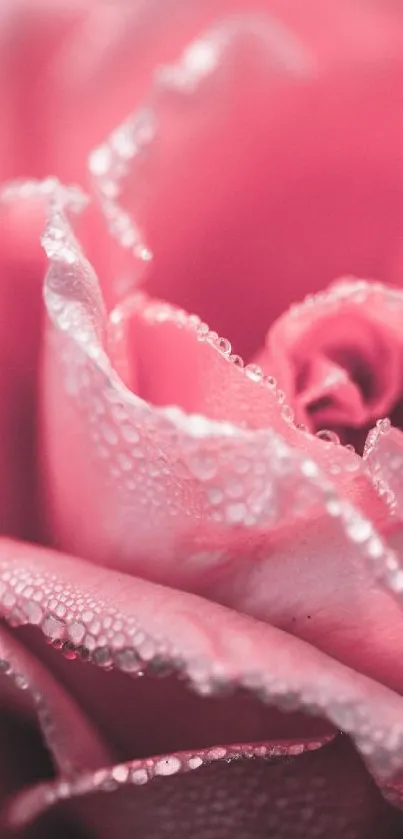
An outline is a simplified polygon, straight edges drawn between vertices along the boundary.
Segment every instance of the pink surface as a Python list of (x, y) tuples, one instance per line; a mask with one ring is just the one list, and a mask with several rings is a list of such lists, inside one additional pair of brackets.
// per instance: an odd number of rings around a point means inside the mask
[[(296, 839), (307, 836), (393, 839), (401, 829), (403, 712), (402, 629), (402, 370), (403, 161), (402, 152), (403, 24), (398, 3), (365, 0), (280, 0), (200, 2), (65, 3), (8, 1), (0, 5), (0, 270), (0, 532), (13, 538), (0, 540), (0, 772), (1, 828), (21, 837), (60, 835), (67, 817), (74, 836), (123, 837), (219, 839)], [(61, 183), (78, 181), (85, 193)]]

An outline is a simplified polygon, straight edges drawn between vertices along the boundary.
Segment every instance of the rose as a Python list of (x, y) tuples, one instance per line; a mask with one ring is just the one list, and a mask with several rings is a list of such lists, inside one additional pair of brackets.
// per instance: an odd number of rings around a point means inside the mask
[[(45, 541), (44, 517), (51, 544), (86, 559), (75, 559), (22, 543), (2, 540), (1, 603), (12, 629), (2, 630), (2, 793), (7, 793), (4, 824), (21, 826), (42, 817), (71, 818), (97, 836), (164, 836), (342, 836), (395, 835), (401, 817), (384, 802), (381, 792), (399, 804), (402, 716), (400, 648), (399, 567), (400, 433), (382, 420), (370, 437), (364, 459), (334, 442), (333, 433), (360, 447), (364, 430), (389, 412), (399, 425), (401, 294), (382, 285), (349, 280), (268, 326), (300, 291), (315, 290), (341, 270), (369, 273), (390, 282), (399, 266), (399, 234), (389, 230), (402, 202), (397, 184), (388, 207), (388, 172), (396, 176), (400, 137), (375, 131), (379, 120), (399, 123), (398, 95), (399, 17), (374, 5), (360, 6), (355, 23), (350, 6), (328, 4), (331, 38), (317, 30), (317, 3), (299, 21), (295, 6), (289, 14), (299, 41), (270, 17), (220, 23), (158, 77), (144, 109), (90, 158), (98, 194), (112, 229), (130, 246), (127, 260), (113, 248), (92, 208), (84, 213), (77, 233), (99, 270), (109, 315), (106, 319), (96, 279), (72, 235), (72, 211), (81, 207), (81, 196), (50, 181), (5, 189), (2, 287), (11, 324), (5, 347), (3, 421), (5, 494), (3, 531), (29, 535), (26, 516), (20, 516), (23, 487), (32, 507), (32, 488), (26, 482), (27, 455), (6, 471), (16, 417), (25, 416), (32, 386), (33, 351), (42, 337), (38, 446), (37, 540)], [(65, 140), (45, 142), (69, 108), (68, 90), (50, 97), (37, 163), (65, 175), (83, 163), (78, 151), (122, 103), (104, 95), (96, 120), (83, 111)], [(20, 306), (14, 291), (41, 274), (34, 242), (44, 204), (50, 204), (45, 242), (50, 264), (44, 290), (48, 321), (41, 332), (36, 309)], [(247, 227), (274, 181), (267, 158), (277, 161), (273, 206), (264, 204), (266, 223), (273, 225), (282, 199), (287, 211), (277, 219), (275, 255), (257, 225)], [(311, 224), (298, 209), (297, 176), (305, 173), (311, 195), (319, 171), (322, 179)], [(251, 362), (245, 373), (226, 342), (175, 306), (179, 302), (209, 318)], [(307, 260), (325, 205), (333, 217), (322, 260)], [(291, 230), (294, 252), (309, 265), (309, 281), (296, 268), (282, 238), (292, 210), (305, 231)], [(292, 402), (297, 421), (322, 432), (322, 440), (291, 424), (290, 407), (256, 365), (275, 375)], [(259, 145), (269, 93), (276, 119), (268, 148)], [(284, 286), (283, 297), (260, 273), (263, 257)], [(225, 310), (219, 306), (216, 277), (236, 292)], [(299, 128), (299, 154), (285, 144), (293, 114)], [(244, 248), (250, 268), (248, 290), (239, 308)], [(209, 20), (193, 21), (177, 30), (184, 41)], [(143, 296), (128, 290), (144, 267)], [(228, 198), (243, 184), (235, 220)], [(165, 209), (174, 197), (179, 201), (172, 228)], [(337, 183), (350, 199), (338, 215)], [(248, 135), (231, 131), (241, 111)], [(318, 162), (318, 136), (325, 136), (327, 156)], [(350, 137), (338, 139), (335, 127), (349, 124)], [(210, 194), (202, 160), (213, 182), (223, 186)], [(256, 197), (256, 171), (268, 176)], [(81, 67), (73, 100), (85, 89)], [(193, 698), (178, 673), (202, 695)], [(362, 162), (363, 128), (370, 149)], [(78, 6), (76, 37), (84, 39)], [(44, 646), (38, 625), (57, 650)], [(309, 112), (315, 129), (302, 133)], [(125, 63), (120, 30), (116, 50)], [(39, 822), (40, 835), (57, 828)], [(55, 66), (68, 52), (68, 35)], [(244, 694), (224, 695), (240, 685)], [(284, 201), (293, 180), (293, 200)], [(150, 677), (169, 671), (164, 682)]]

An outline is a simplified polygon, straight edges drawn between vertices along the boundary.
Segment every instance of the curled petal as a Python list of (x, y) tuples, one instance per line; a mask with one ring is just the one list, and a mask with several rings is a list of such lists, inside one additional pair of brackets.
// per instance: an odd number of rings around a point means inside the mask
[[(265, 584), (258, 597), (250, 597), (258, 576), (277, 574), (271, 560), (284, 554), (290, 525), (299, 520), (306, 522), (312, 574), (330, 531), (340, 540), (340, 554), (352, 557), (369, 588), (374, 574), (396, 589), (399, 579), (399, 563), (376, 529), (375, 522), (385, 523), (390, 515), (374, 491), (358, 456), (340, 446), (325, 444), (294, 428), (283, 414), (281, 405), (272, 390), (235, 366), (215, 341), (197, 341), (194, 320), (155, 303), (144, 306), (144, 298), (135, 298), (127, 322), (124, 307), (106, 319), (97, 281), (88, 262), (84, 259), (61, 208), (54, 207), (44, 242), (51, 260), (45, 291), (49, 322), (45, 354), (43, 422), (43, 463), (52, 538), (67, 550), (147, 578), (204, 593), (228, 603), (265, 619), (274, 619), (269, 593), (262, 601), (261, 592), (273, 590)], [(188, 414), (176, 407), (154, 405), (130, 391), (113, 369), (107, 348), (124, 377), (141, 392), (141, 380), (155, 391), (144, 394), (157, 403), (173, 396), (175, 377), (171, 370), (170, 383), (157, 384), (162, 377), (152, 375), (153, 351), (162, 339), (165, 358), (182, 358), (185, 341), (187, 362), (199, 378), (193, 391), (185, 387), (186, 397), (177, 390), (176, 399), (196, 399), (184, 408), (202, 410), (208, 415)], [(283, 574), (280, 623), (296, 607)], [(308, 524), (319, 520), (319, 543)], [(332, 580), (341, 573), (340, 558), (333, 568)], [(210, 398), (221, 390), (227, 395), (223, 401)], [(62, 455), (61, 446), (68, 447), (68, 458)], [(266, 427), (265, 408), (272, 428)]]
[(403, 484), (402, 480), (403, 466), (403, 433), (392, 426), (388, 418), (379, 422), (376, 428), (372, 430), (368, 436), (364, 452), (364, 460), (368, 467), (375, 485), (380, 493), (384, 495), (388, 502), (394, 515), (401, 521), (403, 514)]
[(208, 835), (219, 835), (228, 839), (236, 833), (252, 839), (285, 836), (289, 839), (298, 839), (302, 831), (313, 831), (319, 839), (342, 839), (347, 833), (353, 839), (376, 839), (381, 829), (384, 839), (392, 839), (401, 823), (400, 815), (386, 805), (348, 743), (341, 739), (320, 748), (320, 744), (272, 746), (266, 753), (259, 747), (248, 749), (213, 749), (203, 754), (193, 753), (163, 756), (141, 763), (121, 764), (69, 783), (49, 784), (18, 797), (11, 812), (15, 824), (21, 824), (66, 799), (81, 816), (83, 823), (96, 831), (96, 835), (105, 839), (115, 832), (123, 839), (133, 836), (133, 828), (139, 838), (154, 836), (202, 839)]
[(98, 571), (94, 583), (94, 569), (86, 563), (49, 552), (2, 542), (1, 578), (2, 582), (1, 609), (6, 618), (11, 613), (10, 600), (18, 598), (19, 613), (24, 612), (28, 617), (32, 599), (41, 612), (38, 625), (53, 641), (86, 650), (86, 657), (104, 667), (105, 662), (128, 673), (150, 668), (160, 659), (167, 661), (189, 681), (195, 690), (206, 696), (224, 688), (242, 687), (275, 706), (286, 710), (299, 708), (328, 719), (336, 727), (350, 733), (369, 767), (379, 776), (394, 777), (403, 767), (403, 699), (390, 690), (336, 662), (311, 646), (279, 630), (196, 597), (103, 569)]
[[(348, 3), (327, 3), (327, 27), (320, 26), (319, 6), (311, 2), (304, 16), (273, 3), (257, 14), (228, 16), (191, 42), (175, 62), (158, 66), (148, 89), (132, 114), (90, 157), (90, 168), (112, 231), (137, 259), (137, 266), (123, 277), (128, 290), (142, 276), (148, 293), (196, 312), (220, 334), (227, 337), (248, 360), (262, 343), (269, 323), (308, 290), (314, 291), (345, 271), (391, 279), (396, 251), (400, 249), (402, 207), (401, 172), (399, 83), (402, 29), (368, 3), (356, 20)], [(391, 126), (391, 131), (377, 132), (379, 120)], [(322, 34), (332, 32), (332, 47)], [(386, 108), (383, 120), (378, 108)]]
[[(97, 767), (105, 763), (109, 755), (98, 734), (81, 712), (78, 706), (39, 661), (34, 657), (8, 632), (3, 628), (0, 635), (1, 687), (13, 710), (22, 706), (28, 716), (32, 716), (32, 710), (26, 711), (32, 706), (46, 744), (60, 773), (68, 776), (83, 770)], [(13, 623), (36, 621), (40, 608), (37, 601), (32, 600), (25, 613), (21, 613), (16, 602), (10, 613), (10, 618)], [(18, 697), (19, 691), (24, 696), (23, 700)], [(76, 732), (74, 738), (70, 737), (72, 731)], [(4, 599), (4, 586), (2, 586), (2, 596)]]
[(401, 320), (403, 309), (403, 295), (401, 291), (378, 283), (346, 278), (331, 285), (329, 289), (316, 295), (309, 295), (302, 304), (295, 304), (269, 330), (265, 348), (258, 355), (255, 361), (271, 371), (287, 394), (300, 422), (306, 423), (311, 429), (334, 428), (341, 431), (347, 439), (365, 436), (365, 431), (377, 418), (399, 412), (403, 379)]

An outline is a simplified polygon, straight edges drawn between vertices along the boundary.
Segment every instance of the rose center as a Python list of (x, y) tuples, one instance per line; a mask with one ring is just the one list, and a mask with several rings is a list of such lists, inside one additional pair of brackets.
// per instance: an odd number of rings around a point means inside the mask
[(279, 319), (269, 331), (266, 346), (256, 359), (266, 372), (273, 373), (292, 406), (298, 423), (306, 425), (311, 432), (316, 433), (326, 430), (336, 433), (342, 442), (352, 444), (358, 451), (362, 451), (367, 432), (378, 419), (390, 415), (399, 426), (403, 417), (401, 407), (403, 387), (402, 342), (392, 306), (396, 292), (369, 284), (349, 282), (336, 285), (331, 291), (320, 295), (295, 308)]

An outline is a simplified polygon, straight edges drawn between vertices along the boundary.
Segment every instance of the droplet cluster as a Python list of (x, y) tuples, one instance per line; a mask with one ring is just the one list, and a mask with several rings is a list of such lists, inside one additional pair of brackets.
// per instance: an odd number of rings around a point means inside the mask
[[(40, 691), (35, 683), (30, 680), (26, 673), (20, 671), (10, 660), (0, 657), (0, 679), (3, 676), (8, 678), (16, 689), (24, 692), (29, 695), (29, 699), (33, 710), (37, 717), (40, 727), (42, 735), (52, 754), (57, 755), (58, 753), (62, 727), (52, 712), (50, 705), (45, 695)], [(73, 775), (79, 769), (67, 754), (64, 754), (63, 769), (67, 776)], [(14, 618), (10, 618), (10, 624), (16, 625), (15, 609), (14, 611)], [(19, 620), (24, 621), (23, 613), (19, 612)]]
[(93, 179), (94, 188), (97, 194), (111, 234), (117, 239), (121, 246), (130, 250), (140, 261), (147, 262), (152, 259), (152, 253), (145, 243), (144, 236), (130, 214), (123, 207), (120, 198), (124, 180), (133, 166), (136, 158), (139, 154), (144, 155), (156, 133), (156, 118), (152, 109), (145, 107), (115, 130), (106, 142), (92, 152), (89, 159), (89, 169)]
[[(192, 689), (204, 696), (226, 694), (239, 687), (250, 691), (260, 700), (286, 711), (300, 708), (310, 713), (328, 717), (336, 726), (352, 735), (362, 752), (379, 774), (388, 774), (403, 766), (403, 726), (400, 712), (396, 723), (396, 713), (385, 720), (379, 713), (379, 702), (356, 689), (354, 682), (346, 684), (324, 670), (314, 683), (300, 678), (300, 671), (290, 670), (284, 679), (275, 664), (272, 673), (269, 662), (261, 672), (252, 672), (247, 668), (236, 673), (221, 661), (203, 661), (188, 653), (167, 638), (159, 639), (149, 634), (134, 615), (135, 608), (126, 614), (94, 597), (82, 587), (35, 568), (35, 564), (6, 562), (0, 568), (0, 611), (12, 624), (29, 623), (32, 618), (52, 644), (70, 659), (79, 658), (102, 668), (116, 668), (131, 676), (137, 677), (145, 673), (156, 676), (175, 671), (187, 680)], [(344, 515), (351, 529), (351, 538), (373, 550), (373, 537), (366, 523), (348, 516), (348, 511), (335, 511), (339, 515)], [(157, 772), (168, 772), (173, 765), (161, 765)], [(335, 503), (330, 495), (328, 503)]]
[(271, 759), (275, 757), (295, 757), (320, 749), (326, 741), (325, 737), (322, 741), (310, 741), (275, 745), (262, 743), (250, 744), (235, 744), (223, 747), (215, 747), (198, 752), (185, 752), (141, 760), (129, 761), (82, 775), (76, 779), (68, 780), (64, 779), (42, 786), (43, 795), (35, 802), (35, 813), (31, 810), (26, 813), (26, 817), (33, 818), (38, 815), (42, 808), (52, 806), (61, 800), (83, 796), (98, 790), (107, 793), (116, 791), (120, 787), (131, 785), (141, 787), (159, 777), (167, 777), (194, 771), (217, 762), (225, 761), (226, 765), (242, 760)]
[[(321, 475), (314, 462), (297, 449), (291, 448), (269, 428), (250, 433), (225, 422), (218, 423), (201, 416), (189, 416), (174, 408), (155, 409), (132, 394), (117, 379), (101, 346), (92, 340), (83, 341), (81, 327), (75, 319), (66, 326), (66, 314), (62, 306), (52, 314), (60, 332), (54, 334), (55, 350), (49, 355), (56, 366), (65, 365), (63, 378), (75, 382), (69, 391), (75, 398), (81, 416), (76, 419), (88, 432), (93, 445), (85, 450), (89, 463), (92, 458), (95, 480), (111, 485), (104, 514), (115, 557), (118, 550), (133, 556), (132, 538), (126, 543), (125, 531), (131, 532), (131, 521), (136, 520), (136, 539), (139, 544), (148, 544), (155, 553), (154, 535), (155, 525), (166, 535), (173, 534), (172, 556), (176, 564), (182, 558), (178, 547), (181, 543), (185, 563), (189, 555), (217, 557), (215, 528), (268, 528), (318, 505), (334, 518), (338, 518), (348, 541), (356, 544), (365, 559), (395, 591), (401, 588), (397, 558), (386, 547), (368, 522), (360, 524), (360, 515), (347, 504)], [(213, 333), (195, 317), (179, 311), (175, 315), (188, 328), (195, 329), (199, 340), (208, 341), (232, 364), (230, 343)], [(211, 526), (211, 546), (193, 542), (194, 524), (201, 520)], [(235, 365), (260, 386), (265, 381), (258, 368), (243, 368), (237, 356)], [(172, 316), (171, 307), (164, 305), (160, 310), (150, 307), (149, 316), (164, 318)], [(362, 461), (353, 455), (346, 466), (357, 469)], [(337, 462), (329, 467), (331, 475), (341, 468)], [(327, 433), (326, 445), (334, 443)], [(276, 388), (271, 379), (265, 386)], [(364, 540), (362, 533), (368, 530), (369, 535)], [(195, 547), (189, 552), (189, 539)], [(65, 278), (59, 281), (66, 288)]]
[(392, 429), (391, 423), (388, 417), (377, 421), (376, 426), (369, 432), (364, 449), (363, 460), (368, 469), (373, 484), (379, 495), (386, 503), (392, 516), (401, 518), (402, 514), (403, 496), (401, 488), (401, 478), (403, 466), (403, 449), (400, 434), (396, 429)]
[(401, 311), (403, 300), (403, 292), (399, 289), (385, 286), (381, 283), (352, 277), (346, 277), (334, 283), (327, 289), (316, 294), (308, 294), (301, 303), (294, 304), (290, 307), (289, 314), (294, 319), (310, 318), (313, 309), (318, 310), (327, 314), (338, 310), (341, 304), (349, 304), (360, 307), (364, 303), (372, 307), (375, 314), (380, 300), (383, 306), (378, 311), (378, 317), (382, 312), (384, 307), (394, 313)]

